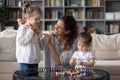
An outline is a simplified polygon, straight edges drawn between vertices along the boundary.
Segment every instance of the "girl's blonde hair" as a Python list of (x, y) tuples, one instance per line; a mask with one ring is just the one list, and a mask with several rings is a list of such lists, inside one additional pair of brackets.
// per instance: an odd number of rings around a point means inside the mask
[(40, 13), (41, 15), (42, 13), (42, 12), (40, 8), (41, 7), (31, 5), (31, 3), (29, 2), (25, 2), (22, 9), (23, 10), (23, 14), (28, 14), (26, 15), (32, 16), (34, 11), (36, 11)]

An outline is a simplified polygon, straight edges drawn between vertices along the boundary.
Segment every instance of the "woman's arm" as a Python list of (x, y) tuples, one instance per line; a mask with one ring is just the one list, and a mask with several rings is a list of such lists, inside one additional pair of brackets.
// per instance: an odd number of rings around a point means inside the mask
[(55, 48), (52, 42), (51, 41), (51, 36), (47, 34), (44, 34), (44, 37), (47, 44), (50, 50), (50, 52), (52, 56), (53, 57), (55, 62), (56, 62), (57, 65), (61, 65), (60, 57)]
[(71, 58), (69, 62), (69, 63), (71, 66), (75, 65), (75, 58)]
[(52, 43), (49, 43), (48, 45), (51, 53), (53, 57), (55, 62), (56, 62), (57, 65), (61, 65), (60, 59), (59, 56)]

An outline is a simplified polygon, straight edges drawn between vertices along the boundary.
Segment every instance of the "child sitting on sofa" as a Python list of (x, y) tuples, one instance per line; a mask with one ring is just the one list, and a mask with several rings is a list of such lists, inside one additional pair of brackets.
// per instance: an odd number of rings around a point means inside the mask
[(89, 33), (85, 32), (81, 32), (78, 36), (77, 41), (77, 45), (78, 51), (75, 51), (71, 59), (70, 58), (70, 62), (69, 62), (71, 66), (75, 66), (75, 68), (81, 68), (92, 67), (95, 63), (95, 57), (94, 53), (90, 48), (92, 40), (92, 37)]

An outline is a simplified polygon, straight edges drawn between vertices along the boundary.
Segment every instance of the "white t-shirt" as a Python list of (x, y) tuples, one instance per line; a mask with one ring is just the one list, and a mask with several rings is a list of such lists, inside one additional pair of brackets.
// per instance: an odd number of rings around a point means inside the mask
[[(95, 58), (95, 52), (93, 51), (81, 52), (83, 51), (75, 51), (72, 57), (73, 58), (78, 59), (84, 62), (88, 62), (91, 58)], [(86, 68), (85, 66), (79, 65), (80, 66), (76, 65), (76, 67), (80, 67), (81, 69), (81, 67)]]
[(18, 63), (22, 63), (35, 64), (40, 62), (40, 49), (38, 39), (38, 34), (34, 33), (35, 32), (31, 29), (26, 27), (27, 26), (21, 25), (18, 29), (16, 39), (16, 56)]

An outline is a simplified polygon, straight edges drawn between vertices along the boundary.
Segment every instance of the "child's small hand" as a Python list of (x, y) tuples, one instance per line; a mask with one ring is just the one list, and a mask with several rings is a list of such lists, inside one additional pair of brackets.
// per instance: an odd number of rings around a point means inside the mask
[(37, 27), (32, 26), (28, 27), (31, 28), (34, 32), (38, 34), (41, 33), (41, 29)]
[(17, 19), (18, 25), (26, 24), (25, 23), (22, 19), (19, 18)]
[(34, 32), (38, 34), (41, 33), (41, 29), (37, 27), (34, 29)]
[(79, 59), (75, 59), (77, 60), (75, 61), (77, 65), (82, 65), (83, 62)]

